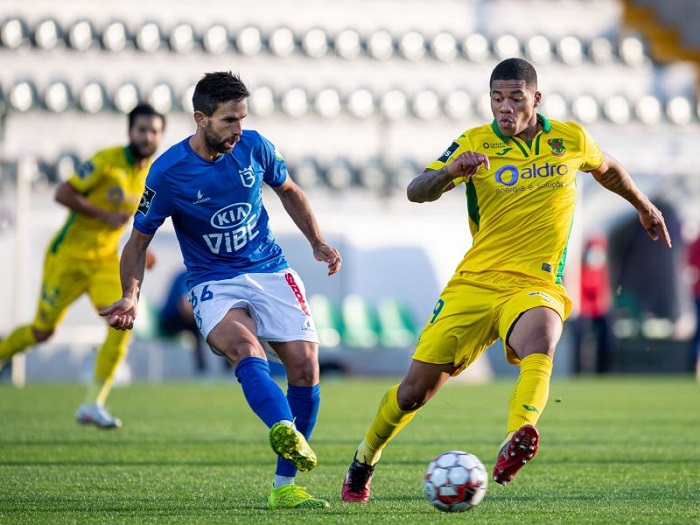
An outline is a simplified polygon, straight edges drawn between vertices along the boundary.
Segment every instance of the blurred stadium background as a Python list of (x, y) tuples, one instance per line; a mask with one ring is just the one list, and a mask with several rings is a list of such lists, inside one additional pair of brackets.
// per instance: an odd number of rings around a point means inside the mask
[[(666, 215), (675, 246), (670, 251), (645, 239), (628, 204), (579, 174), (580, 203), (569, 255), (566, 283), (578, 309), (583, 246), (593, 234), (608, 238), (614, 342), (612, 372), (686, 372), (695, 320), (684, 246), (700, 231), (700, 178), (696, 157), (700, 128), (697, 67), (700, 62), (700, 2), (693, 0), (369, 0), (163, 1), (1, 0), (0, 17), (0, 256), (7, 279), (0, 309), (0, 335), (33, 316), (45, 247), (66, 212), (53, 202), (54, 187), (97, 149), (126, 142), (126, 113), (141, 99), (167, 114), (168, 123), (162, 149), (194, 132), (190, 100), (194, 85), (205, 71), (238, 71), (252, 92), (248, 125), (270, 138), (285, 156), (292, 176), (308, 193), (327, 238), (341, 250), (345, 262), (342, 272), (329, 280), (271, 193), (266, 201), (278, 239), (304, 279), (322, 339), (321, 359), (325, 373), (400, 374), (405, 370), (417, 334), (439, 292), (470, 243), (464, 195), (456, 191), (436, 203), (419, 206), (406, 202), (404, 186), (465, 129), (492, 119), (487, 95), (490, 70), (503, 58), (521, 55), (536, 64), (544, 97), (542, 113), (550, 118), (584, 123), (604, 150), (619, 158)], [(159, 263), (146, 277), (141, 318), (122, 379), (165, 380), (192, 376), (190, 341), (160, 338), (152, 318), (182, 263), (172, 230), (166, 226), (153, 243)], [(104, 328), (84, 298), (74, 306), (51, 342), (32, 351), (20, 365), (27, 381), (75, 381), (89, 377), (94, 348), (101, 340)], [(507, 367), (497, 344), (464, 377), (475, 381), (515, 372)], [(593, 371), (594, 364), (574, 365), (574, 323), (568, 323), (556, 365), (558, 374)]]

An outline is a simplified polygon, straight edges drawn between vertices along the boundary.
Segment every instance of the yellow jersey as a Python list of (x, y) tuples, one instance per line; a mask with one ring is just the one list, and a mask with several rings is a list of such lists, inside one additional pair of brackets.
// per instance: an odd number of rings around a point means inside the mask
[[(136, 212), (144, 190), (145, 181), (150, 165), (140, 168), (135, 165), (134, 159), (128, 146), (118, 146), (100, 150), (87, 162), (82, 164), (71, 177), (68, 182), (93, 205), (107, 210), (126, 213), (132, 215)], [(64, 224), (54, 237), (49, 247), (50, 252), (81, 259), (95, 260), (116, 254), (120, 239), (126, 227), (114, 228), (100, 219), (71, 211)]]
[(472, 177), (455, 179), (451, 188), (463, 182), (466, 186), (467, 204), (470, 230), (473, 237), (473, 243), (458, 267), (457, 272), (475, 273), (492, 271), (532, 277), (552, 282), (561, 283), (567, 248), (576, 201), (576, 171), (590, 171), (600, 166), (603, 160), (603, 153), (588, 132), (578, 123), (551, 121), (538, 114), (542, 129), (530, 142), (502, 135), (496, 122), (467, 130), (453, 142), (440, 158), (427, 166), (425, 171), (441, 169), (464, 151), (474, 151), (489, 156), (490, 169), (483, 167)]

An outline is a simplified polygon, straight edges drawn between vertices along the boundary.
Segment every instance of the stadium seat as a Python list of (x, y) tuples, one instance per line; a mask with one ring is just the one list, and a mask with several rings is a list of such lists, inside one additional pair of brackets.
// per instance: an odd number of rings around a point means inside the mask
[(371, 349), (376, 347), (379, 343), (379, 337), (375, 327), (375, 313), (367, 302), (360, 295), (352, 294), (345, 297), (342, 304), (341, 310), (344, 329), (342, 334), (343, 342), (349, 347), (365, 349)]
[(335, 348), (340, 344), (342, 327), (340, 315), (335, 304), (322, 294), (314, 294), (309, 297), (308, 301), (313, 317), (319, 339), (319, 343), (322, 348)]
[(139, 303), (139, 312), (133, 330), (134, 338), (141, 341), (144, 345), (147, 357), (147, 377), (149, 382), (158, 383), (162, 382), (164, 375), (164, 358), (162, 350), (156, 343), (163, 336), (160, 330), (158, 322), (158, 314), (156, 306), (142, 297)]
[(391, 298), (386, 298), (381, 300), (377, 304), (377, 316), (379, 328), (379, 332), (380, 344), (384, 347), (392, 348), (405, 347), (409, 347), (416, 343), (416, 330), (412, 319), (409, 313), (404, 306), (398, 300)]

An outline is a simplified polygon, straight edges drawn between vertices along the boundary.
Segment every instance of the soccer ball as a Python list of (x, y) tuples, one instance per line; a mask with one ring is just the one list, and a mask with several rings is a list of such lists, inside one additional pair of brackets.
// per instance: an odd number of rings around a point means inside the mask
[(437, 456), (429, 464), (424, 477), (424, 495), (436, 509), (447, 512), (461, 512), (469, 510), (481, 502), (486, 492), (488, 481), (487, 472), (482, 462), (474, 455), (464, 451), (448, 451)]

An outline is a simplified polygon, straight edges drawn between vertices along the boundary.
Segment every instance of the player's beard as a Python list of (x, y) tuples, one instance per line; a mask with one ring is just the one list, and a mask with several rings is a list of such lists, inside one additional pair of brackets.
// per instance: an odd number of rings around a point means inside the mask
[(153, 156), (157, 149), (157, 145), (153, 144), (143, 144), (131, 143), (129, 147), (132, 154), (135, 160), (140, 160), (147, 159)]
[(227, 147), (227, 141), (221, 139), (213, 133), (211, 126), (204, 127), (204, 141), (207, 148), (211, 151), (221, 154), (229, 153), (232, 148)]

